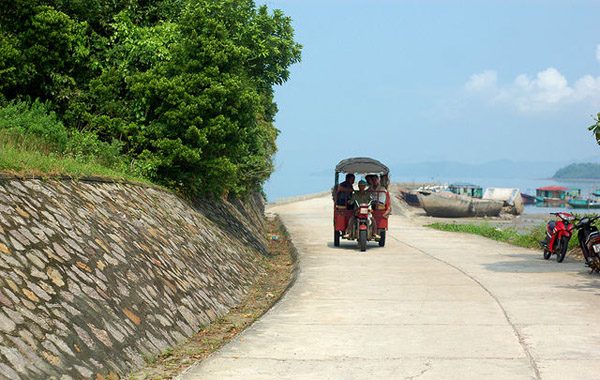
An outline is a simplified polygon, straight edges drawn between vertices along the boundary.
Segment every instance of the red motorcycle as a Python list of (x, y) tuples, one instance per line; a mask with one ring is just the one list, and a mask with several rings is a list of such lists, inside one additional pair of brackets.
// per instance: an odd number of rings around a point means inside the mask
[(543, 241), (538, 241), (544, 250), (543, 255), (544, 259), (548, 260), (552, 254), (557, 254), (557, 262), (561, 263), (564, 259), (566, 254), (569, 241), (573, 233), (574, 226), (571, 222), (576, 219), (572, 214), (561, 212), (549, 214), (555, 215), (561, 219), (558, 221), (552, 221), (548, 222), (546, 230), (546, 239)]

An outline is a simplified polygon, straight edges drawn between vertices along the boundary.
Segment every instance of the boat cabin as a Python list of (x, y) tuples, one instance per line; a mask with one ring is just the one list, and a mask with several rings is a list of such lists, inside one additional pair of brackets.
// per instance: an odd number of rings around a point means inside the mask
[(472, 184), (464, 183), (455, 183), (448, 186), (449, 190), (453, 193), (460, 195), (465, 195), (476, 198), (482, 198), (483, 194), (483, 190), (480, 186)]
[(553, 200), (564, 200), (565, 202), (569, 199), (579, 198), (581, 195), (581, 189), (572, 189), (559, 186), (549, 186), (536, 189), (536, 196), (544, 201)]

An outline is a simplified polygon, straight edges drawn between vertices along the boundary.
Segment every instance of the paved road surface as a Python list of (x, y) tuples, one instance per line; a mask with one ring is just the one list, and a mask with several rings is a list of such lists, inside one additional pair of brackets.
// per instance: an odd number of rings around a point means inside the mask
[(331, 198), (325, 197), (271, 207), (268, 211), (278, 213), (286, 225), (299, 252), (299, 275), (296, 283), (276, 306), (235, 340), (199, 365), (186, 372), (182, 378), (187, 380), (254, 379), (334, 379), (347, 380), (372, 379), (600, 379), (600, 276), (588, 274), (582, 263), (567, 258), (563, 264), (543, 260), (541, 252), (514, 247), (477, 236), (436, 231), (421, 226), (413, 220), (392, 215), (386, 247), (382, 248), (371, 242), (366, 252), (359, 252), (355, 243), (343, 240), (340, 247), (333, 247)]

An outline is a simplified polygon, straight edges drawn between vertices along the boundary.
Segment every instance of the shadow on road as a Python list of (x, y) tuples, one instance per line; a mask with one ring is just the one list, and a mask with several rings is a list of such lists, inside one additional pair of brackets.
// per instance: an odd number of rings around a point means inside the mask
[(562, 264), (556, 262), (554, 256), (549, 260), (545, 260), (540, 256), (539, 258), (535, 256), (522, 254), (507, 255), (514, 258), (522, 259), (515, 261), (505, 261), (482, 265), (489, 271), (507, 273), (554, 273), (566, 271), (570, 271), (577, 275), (577, 283), (566, 285), (557, 285), (556, 288), (579, 290), (585, 292), (600, 296), (600, 275), (596, 273), (591, 274), (589, 268), (585, 267), (581, 260), (566, 257), (564, 263), (577, 263), (581, 265), (574, 273), (572, 268), (568, 269)]
[[(517, 260), (506, 261), (484, 264), (483, 266), (490, 271), (494, 272), (515, 273), (550, 273), (564, 271), (565, 269), (564, 264), (556, 262), (555, 256), (553, 256), (548, 260), (543, 259), (542, 255), (537, 256), (529, 254), (510, 254), (505, 256), (507, 256)], [(580, 262), (578, 259), (566, 258), (564, 263), (569, 263)], [(581, 263), (582, 269), (581, 273), (585, 273), (583, 263)]]
[(591, 293), (597, 296), (600, 296), (600, 279), (598, 274), (594, 273), (595, 274), (590, 274), (589, 270), (584, 270), (586, 271), (581, 272), (583, 282), (581, 283), (560, 286), (557, 288), (578, 290), (586, 292)]
[[(330, 248), (338, 250), (345, 250), (360, 251), (358, 247), (358, 244), (354, 241), (343, 241), (345, 242), (340, 242), (340, 244), (338, 247), (334, 246), (334, 242), (327, 242), (327, 247)], [(375, 250), (384, 248), (386, 247), (381, 247), (376, 243), (370, 242), (372, 243), (368, 243), (367, 248), (367, 252), (370, 250)]]

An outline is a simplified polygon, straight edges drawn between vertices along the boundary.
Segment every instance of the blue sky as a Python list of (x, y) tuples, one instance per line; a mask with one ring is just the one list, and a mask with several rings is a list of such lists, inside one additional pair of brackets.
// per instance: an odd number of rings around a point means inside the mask
[(379, 159), (392, 167), (398, 163), (434, 161), (482, 162), (503, 159), (518, 161), (563, 161), (600, 158), (600, 148), (587, 128), (600, 110), (600, 1), (495, 1), (273, 0), (264, 2), (270, 9), (280, 9), (293, 20), (296, 40), (304, 46), (302, 62), (292, 67), (289, 81), (275, 90), (279, 110), (275, 125), (280, 131), (275, 172), (265, 187), (270, 200), (325, 190), (331, 185), (334, 165), (342, 159), (355, 156), (369, 156)]

